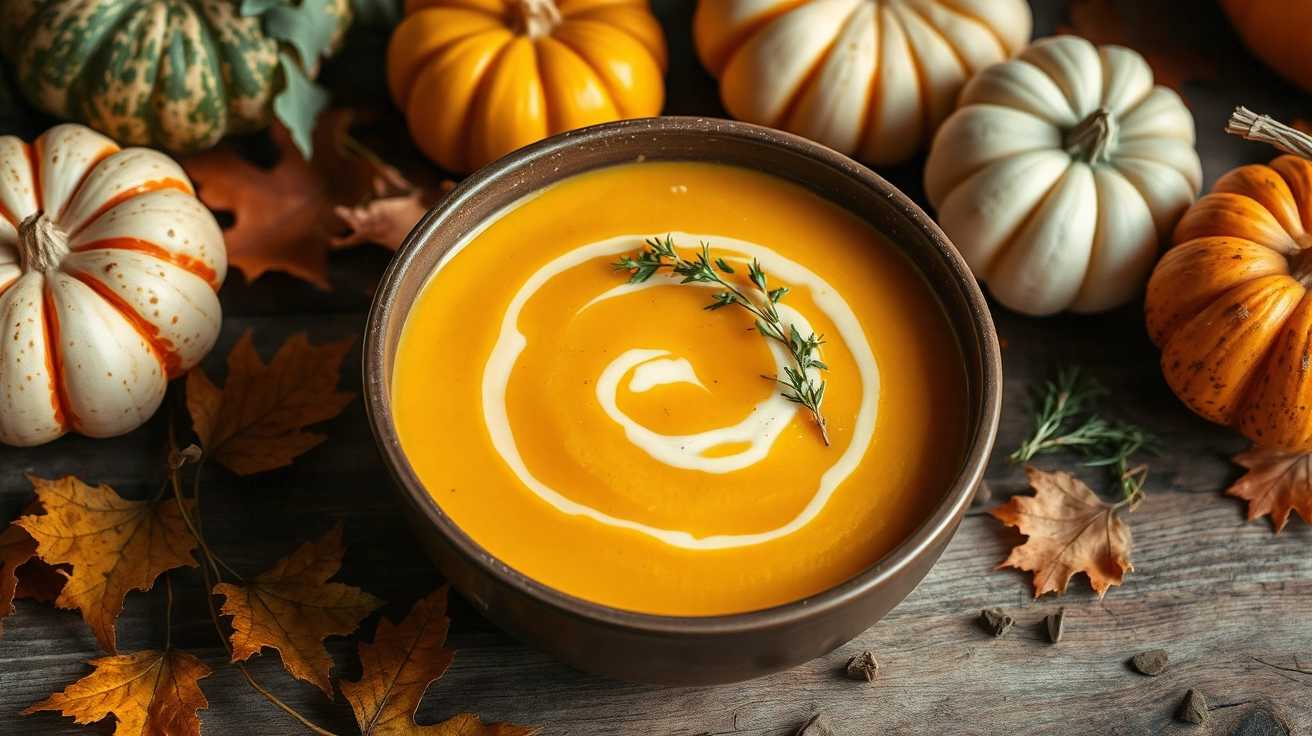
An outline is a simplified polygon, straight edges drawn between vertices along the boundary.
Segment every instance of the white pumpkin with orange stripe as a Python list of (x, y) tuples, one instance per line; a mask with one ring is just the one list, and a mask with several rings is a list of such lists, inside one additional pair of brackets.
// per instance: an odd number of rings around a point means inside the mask
[(221, 313), (216, 292), (226, 275), (226, 254), (222, 233), (211, 213), (195, 198), (193, 187), (179, 165), (165, 154), (146, 148), (121, 148), (108, 138), (81, 125), (65, 124), (50, 129), (29, 146), (13, 136), (0, 137), (0, 323), (5, 328), (0, 343), (0, 443), (23, 446), (41, 444), (71, 431), (99, 438), (126, 433), (146, 421), (160, 405), (168, 381), (196, 364), (212, 346), (219, 332)]
[(701, 62), (720, 82), (721, 99), (728, 112), (737, 119), (785, 130), (811, 139), (875, 166), (903, 162), (927, 144), (942, 121), (954, 110), (961, 87), (973, 74), (1017, 54), (1031, 38), (1032, 18), (1027, 0), (699, 0), (694, 20), (694, 37)]
[(552, 135), (588, 125), (621, 119), (659, 115), (663, 104), (666, 49), (660, 25), (651, 14), (646, 0), (487, 0), (407, 0), (406, 15), (390, 39), (386, 71), (392, 98), (406, 115), (412, 137), (424, 154), (453, 173), (466, 174), (520, 147)]

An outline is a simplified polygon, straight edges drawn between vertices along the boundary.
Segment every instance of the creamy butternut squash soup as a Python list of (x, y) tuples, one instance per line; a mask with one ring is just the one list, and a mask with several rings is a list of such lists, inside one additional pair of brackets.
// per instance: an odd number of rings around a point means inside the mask
[[(569, 178), (515, 204), (473, 235), (430, 277), (407, 318), (396, 355), (391, 401), (402, 449), (441, 509), (489, 553), (524, 575), (579, 598), (626, 610), (675, 615), (730, 614), (796, 601), (852, 578), (901, 543), (936, 507), (959, 470), (966, 442), (966, 378), (962, 356), (943, 310), (914, 266), (870, 225), (795, 184), (761, 173), (715, 163), (665, 162), (622, 165)], [(667, 258), (642, 281), (617, 264), (668, 243), (680, 260), (696, 265), (704, 245), (718, 283), (682, 283)], [(753, 325), (759, 317), (728, 295), (730, 287), (802, 344), (768, 339)], [(801, 370), (795, 358), (812, 334), (823, 343), (811, 352), (823, 365)], [(824, 433), (804, 399), (819, 386)], [(764, 275), (765, 291), (752, 279), (754, 261)]]

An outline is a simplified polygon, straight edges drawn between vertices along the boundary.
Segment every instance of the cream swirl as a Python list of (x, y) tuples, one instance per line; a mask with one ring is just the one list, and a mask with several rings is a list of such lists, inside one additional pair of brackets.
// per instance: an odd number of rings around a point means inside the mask
[[(495, 449), (522, 483), (561, 513), (586, 516), (606, 525), (638, 531), (675, 547), (706, 550), (750, 546), (774, 540), (801, 529), (818, 515), (839, 485), (855, 470), (873, 437), (880, 388), (878, 366), (860, 323), (845, 300), (830, 284), (803, 266), (755, 243), (712, 235), (672, 233), (676, 242), (713, 242), (717, 247), (763, 261), (770, 272), (789, 283), (810, 288), (813, 301), (829, 318), (856, 361), (863, 391), (848, 447), (823, 474), (816, 493), (798, 515), (781, 527), (756, 533), (714, 535), (698, 538), (683, 530), (657, 528), (634, 520), (619, 518), (570, 499), (533, 476), (517, 448), (506, 404), (506, 391), (517, 360), (528, 344), (518, 327), (519, 316), (528, 300), (554, 276), (593, 259), (636, 251), (643, 247), (644, 235), (622, 236), (576, 248), (544, 265), (526, 281), (509, 304), (482, 379), (483, 414)], [(628, 349), (605, 368), (596, 383), (597, 397), (608, 416), (622, 426), (629, 441), (658, 461), (677, 468), (724, 474), (745, 468), (765, 458), (779, 435), (797, 415), (797, 408), (777, 391), (759, 405), (740, 423), (692, 435), (660, 435), (628, 417), (616, 404), (620, 382), (632, 371), (629, 390), (639, 392), (664, 383), (683, 382), (700, 384), (692, 365), (684, 358), (667, 358), (669, 351), (653, 348)], [(635, 291), (671, 283), (662, 277), (641, 283), (617, 285), (584, 305), (580, 312), (604, 300)], [(809, 335), (811, 326), (799, 312), (781, 304), (779, 311), (785, 325), (796, 324), (799, 331)], [(707, 450), (730, 443), (749, 445), (744, 450), (719, 457), (706, 457)], [(784, 349), (770, 340), (770, 350), (780, 374), (790, 359)]]

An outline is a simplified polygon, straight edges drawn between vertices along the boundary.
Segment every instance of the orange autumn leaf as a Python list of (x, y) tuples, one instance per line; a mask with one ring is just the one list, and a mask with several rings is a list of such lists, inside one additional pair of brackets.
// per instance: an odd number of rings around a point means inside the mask
[(419, 727), (413, 719), (427, 687), (443, 675), (452, 661), (455, 652), (442, 650), (451, 620), (445, 616), (448, 587), (444, 586), (429, 597), (417, 602), (399, 626), (381, 618), (372, 645), (362, 642), (358, 645), (363, 674), (358, 682), (342, 681), (341, 687), (355, 714), (362, 736), (526, 736), (540, 729), (502, 723), (484, 725), (477, 715), (461, 714), (438, 724)]
[[(10, 523), (0, 534), (0, 634), (3, 633), (2, 619), (15, 611), (12, 602), (17, 595), (19, 583), (17, 571), (36, 555), (37, 542), (24, 528), (16, 523)], [(23, 510), (22, 515), (36, 515), (42, 513), (40, 501), (34, 501)]]
[(353, 394), (337, 392), (340, 365), (354, 338), (317, 346), (310, 345), (304, 332), (289, 337), (268, 365), (264, 364), (255, 349), (249, 331), (241, 337), (227, 359), (228, 373), (223, 390), (216, 387), (198, 366), (187, 374), (186, 397), (194, 428), (208, 457), (243, 476), (288, 465), (294, 458), (325, 441), (326, 435), (303, 431), (303, 427), (336, 417), (353, 398)]
[(1231, 460), (1249, 471), (1227, 490), (1227, 494), (1249, 501), (1247, 521), (1252, 521), (1262, 516), (1269, 515), (1277, 533), (1284, 528), (1292, 511), (1296, 511), (1306, 522), (1312, 522), (1312, 454), (1292, 455), (1262, 448), (1255, 445)]
[(1121, 584), (1125, 573), (1133, 570), (1130, 559), (1131, 537), (1130, 530), (1116, 512), (1121, 506), (1104, 503), (1080, 480), (1065, 472), (1050, 473), (1026, 466), (1030, 483), (1036, 492), (1034, 496), (1014, 496), (1005, 504), (991, 511), (992, 515), (1028, 536), (1026, 543), (1012, 549), (1010, 556), (998, 568), (1009, 566), (1032, 572), (1036, 598), (1048, 592), (1064, 593), (1071, 577), (1080, 571), (1087, 574), (1094, 589), (1102, 597), (1111, 586)]
[(22, 517), (15, 523), (25, 529), (37, 542), (37, 555), (47, 563), (72, 565), (68, 580), (55, 602), (59, 608), (79, 609), (104, 651), (116, 654), (114, 621), (122, 610), (125, 597), (130, 590), (149, 590), (158, 574), (177, 567), (197, 565), (190, 552), (197, 546), (174, 499), (141, 501), (125, 500), (107, 485), (90, 486), (71, 476), (53, 481), (30, 477), (46, 514)]
[(230, 143), (223, 142), (208, 151), (180, 157), (180, 163), (196, 185), (199, 199), (212, 210), (232, 213), (233, 225), (224, 231), (229, 264), (241, 270), (248, 282), (268, 271), (283, 271), (325, 289), (329, 288), (326, 273), (326, 259), (331, 237), (342, 229), (332, 210), (338, 205), (354, 205), (369, 192), (374, 172), (371, 162), (346, 150), (343, 142), (352, 113), (340, 110), (327, 112), (320, 118), (315, 135), (313, 158), (307, 162), (293, 143), (289, 131), (276, 121), (270, 128), (270, 135), (280, 155), (273, 168), (265, 170), (242, 158)]
[(111, 715), (117, 719), (114, 736), (200, 736), (200, 722), (197, 712), (209, 705), (197, 682), (211, 673), (210, 669), (196, 657), (170, 648), (166, 650), (150, 650), (95, 659), (89, 662), (96, 670), (60, 692), (24, 710), (23, 715), (44, 711), (59, 711), (66, 716), (73, 716), (77, 724), (91, 724)]
[(232, 661), (244, 661), (267, 646), (278, 650), (287, 671), (294, 676), (319, 686), (331, 700), (333, 691), (328, 675), (333, 663), (322, 642), (329, 635), (349, 635), (357, 629), (360, 621), (383, 605), (382, 601), (356, 587), (326, 581), (339, 570), (344, 549), (341, 544), (342, 526), (340, 522), (319, 541), (305, 544), (264, 573), (239, 585), (227, 583), (218, 584), (213, 593), (225, 596), (222, 613), (233, 616)]

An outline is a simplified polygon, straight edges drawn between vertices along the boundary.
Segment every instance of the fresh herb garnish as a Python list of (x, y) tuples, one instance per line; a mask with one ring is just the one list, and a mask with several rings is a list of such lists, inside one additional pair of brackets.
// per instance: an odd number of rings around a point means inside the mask
[[(1154, 434), (1136, 425), (1122, 421), (1110, 422), (1091, 412), (1096, 398), (1107, 395), (1106, 388), (1074, 366), (1057, 366), (1055, 378), (1035, 387), (1031, 414), (1035, 423), (1035, 433), (1007, 458), (1009, 463), (1024, 462), (1037, 455), (1055, 452), (1064, 448), (1075, 450), (1084, 456), (1086, 466), (1107, 467), (1126, 499), (1141, 494), (1147, 466), (1129, 467), (1129, 458), (1136, 452), (1143, 451), (1155, 455), (1161, 453), (1161, 442)], [(1070, 421), (1085, 413), (1090, 414), (1084, 422), (1073, 429), (1067, 429)]]
[(675, 275), (684, 277), (680, 283), (704, 283), (717, 285), (724, 288), (705, 309), (716, 310), (736, 304), (754, 315), (756, 328), (765, 338), (777, 341), (786, 347), (795, 365), (784, 368), (785, 378), (764, 376), (785, 386), (784, 398), (805, 408), (811, 413), (826, 445), (830, 444), (825, 421), (820, 409), (827, 383), (821, 379), (818, 384), (807, 374), (811, 368), (827, 372), (828, 366), (819, 359), (819, 348), (825, 341), (814, 333), (804, 338), (793, 324), (785, 328), (775, 307), (790, 290), (786, 287), (768, 288), (767, 276), (755, 258), (748, 267), (749, 282), (760, 292), (759, 303), (721, 275), (734, 274), (735, 270), (722, 258), (712, 259), (708, 245), (704, 242), (694, 260), (684, 260), (676, 251), (670, 234), (663, 240), (653, 238), (646, 241), (647, 248), (638, 253), (636, 258), (625, 255), (613, 266), (632, 272), (629, 283), (636, 284), (646, 281), (661, 268), (670, 267)]

